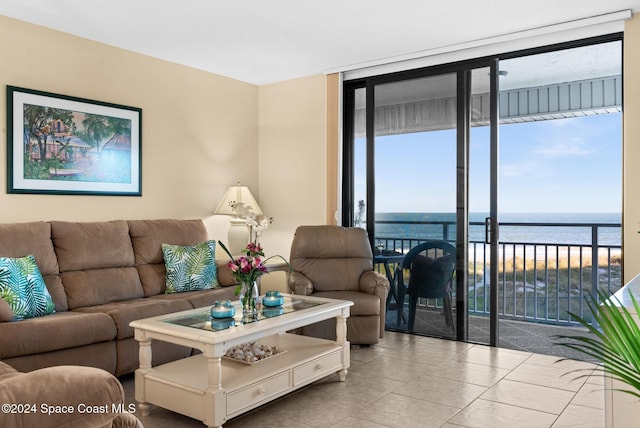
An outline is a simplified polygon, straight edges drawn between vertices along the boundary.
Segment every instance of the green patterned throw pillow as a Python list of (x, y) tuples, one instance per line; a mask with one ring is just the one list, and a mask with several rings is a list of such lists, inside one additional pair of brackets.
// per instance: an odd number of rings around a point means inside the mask
[(13, 320), (19, 320), (51, 314), (55, 312), (55, 307), (33, 255), (28, 255), (21, 258), (16, 258), (0, 257), (0, 297), (8, 303), (14, 314)]
[(215, 253), (216, 241), (210, 240), (205, 242), (188, 246), (184, 246), (168, 244), (162, 244), (162, 248), (166, 269), (166, 294), (209, 289), (219, 287), (217, 276), (217, 269), (215, 259)]

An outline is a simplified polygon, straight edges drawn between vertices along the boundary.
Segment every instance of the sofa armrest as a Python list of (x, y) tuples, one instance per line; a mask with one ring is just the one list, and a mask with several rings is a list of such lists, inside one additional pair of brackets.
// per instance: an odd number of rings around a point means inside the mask
[(372, 270), (372, 271), (364, 271), (360, 278), (359, 285), (360, 291), (368, 293), (377, 295), (382, 300), (386, 300), (386, 298), (390, 288), (389, 280), (383, 275), (377, 272)]
[(297, 272), (291, 272), (289, 276), (288, 283), (289, 289), (293, 294), (302, 295), (311, 295), (313, 292), (313, 285), (311, 281), (307, 277), (301, 273)]
[(0, 418), (3, 427), (64, 427), (87, 426), (108, 426), (118, 415), (117, 410), (126, 410), (124, 403), (124, 393), (120, 382), (111, 374), (101, 369), (81, 366), (55, 366), (17, 375), (0, 381), (0, 403), (14, 404), (24, 406), (13, 413), (3, 413)]

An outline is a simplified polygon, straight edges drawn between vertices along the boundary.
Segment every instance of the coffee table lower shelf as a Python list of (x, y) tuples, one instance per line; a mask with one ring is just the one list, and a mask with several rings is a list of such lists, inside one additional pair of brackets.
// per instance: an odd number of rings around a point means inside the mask
[(206, 421), (206, 412), (214, 405), (215, 419), (227, 420), (333, 373), (338, 373), (340, 380), (344, 381), (349, 365), (348, 348), (331, 341), (294, 334), (284, 333), (261, 339), (255, 342), (273, 346), (277, 346), (285, 352), (251, 365), (225, 359), (221, 360), (221, 389), (225, 399), (207, 403), (212, 394), (221, 390), (208, 390), (208, 360), (201, 354), (155, 367), (145, 373), (136, 373), (136, 389), (141, 385), (146, 403), (153, 404), (193, 418)]

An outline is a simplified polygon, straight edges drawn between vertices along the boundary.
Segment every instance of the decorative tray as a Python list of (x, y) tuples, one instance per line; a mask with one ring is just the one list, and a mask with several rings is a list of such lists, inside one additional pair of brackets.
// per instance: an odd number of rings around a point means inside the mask
[(286, 352), (287, 351), (277, 348), (279, 347), (260, 344), (256, 344), (255, 342), (251, 342), (239, 345), (230, 348), (222, 357), (222, 359), (250, 365), (252, 365)]

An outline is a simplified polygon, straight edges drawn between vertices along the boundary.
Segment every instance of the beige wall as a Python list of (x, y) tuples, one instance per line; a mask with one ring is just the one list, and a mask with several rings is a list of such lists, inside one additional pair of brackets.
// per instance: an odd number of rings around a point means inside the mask
[[(325, 224), (325, 202), (327, 191), (326, 115), (327, 93), (325, 76), (311, 76), (305, 78), (261, 86), (259, 90), (259, 160), (260, 206), (265, 214), (273, 217), (274, 221), (261, 240), (267, 255), (280, 254), (288, 259), (293, 235), (297, 226), (303, 224)], [(262, 278), (262, 290), (276, 289), (285, 292), (285, 272), (275, 272)]]
[(638, 77), (640, 73), (640, 14), (635, 14), (633, 19), (626, 22), (624, 37), (624, 110), (623, 139), (624, 143), (623, 156), (623, 228), (624, 282), (627, 282), (640, 273), (640, 210), (640, 157), (640, 81)]
[(268, 253), (278, 253), (288, 256), (292, 237), (296, 227), (302, 224), (325, 224), (326, 176), (326, 76), (317, 75), (259, 87), (259, 159), (260, 204), (264, 213), (275, 218), (274, 222), (262, 240)]
[(211, 214), (229, 185), (241, 180), (258, 194), (258, 87), (245, 83), (148, 57), (0, 16), (0, 94), (0, 138), (4, 141), (6, 133), (5, 84), (142, 108), (142, 197), (35, 195), (6, 194), (6, 151), (3, 143), (0, 152), (0, 222), (16, 222), (53, 219), (83, 221), (123, 218), (204, 218)]

